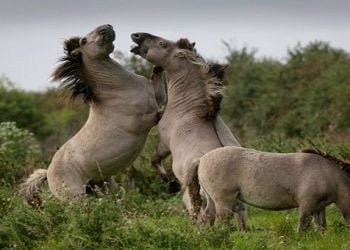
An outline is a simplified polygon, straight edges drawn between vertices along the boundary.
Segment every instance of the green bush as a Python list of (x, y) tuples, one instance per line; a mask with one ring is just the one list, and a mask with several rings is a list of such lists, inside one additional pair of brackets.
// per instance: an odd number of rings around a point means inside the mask
[(2, 183), (12, 184), (22, 177), (26, 172), (30, 171), (33, 166), (39, 162), (40, 158), (40, 152), (39, 147), (37, 143), (34, 138), (34, 135), (28, 131), (24, 129), (20, 129), (16, 127), (16, 123), (12, 122), (2, 122), (0, 125), (0, 179)]
[(298, 45), (288, 51), (288, 57), (284, 63), (270, 58), (259, 59), (255, 57), (255, 51), (250, 51), (246, 48), (239, 50), (231, 50), (227, 59), (230, 66), (226, 79), (228, 84), (226, 96), (223, 102), (222, 114), (227, 122), (239, 133), (239, 137), (248, 140), (263, 135), (274, 133), (289, 137), (296, 137), (303, 138), (316, 136), (321, 137), (345, 133), (349, 134), (350, 114), (350, 107), (347, 103), (350, 92), (350, 57), (348, 53), (340, 49), (332, 48), (329, 44), (321, 42), (312, 42), (305, 46)]
[(13, 121), (16, 122), (17, 126), (21, 128), (24, 128), (35, 134), (41, 138), (47, 134), (43, 131), (42, 127), (44, 123), (44, 116), (42, 112), (41, 113), (41, 108), (36, 101), (35, 95), (32, 93), (17, 89), (13, 85), (8, 79), (4, 78), (0, 78), (0, 122), (9, 122)]

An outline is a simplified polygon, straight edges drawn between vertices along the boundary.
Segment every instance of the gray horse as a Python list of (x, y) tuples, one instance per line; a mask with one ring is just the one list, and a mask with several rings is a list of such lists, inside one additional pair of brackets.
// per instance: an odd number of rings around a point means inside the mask
[(48, 169), (38, 169), (21, 185), (21, 192), (29, 203), (35, 206), (40, 205), (39, 193), (41, 184), (47, 179), (51, 193), (62, 200), (72, 200), (86, 193), (86, 187), (89, 181), (96, 183), (103, 181), (123, 170), (133, 162), (143, 148), (149, 131), (158, 121), (158, 106), (155, 96), (155, 89), (161, 89), (157, 86), (162, 83), (161, 75), (153, 74), (151, 82), (143, 77), (130, 72), (126, 70), (109, 56), (114, 49), (115, 33), (111, 25), (104, 25), (98, 27), (84, 37), (74, 37), (65, 41), (65, 57), (61, 58), (61, 63), (53, 73), (53, 80), (62, 80), (62, 85), (70, 91), (73, 98), (81, 96), (90, 106), (90, 112), (87, 121), (77, 134), (69, 140), (56, 152)]
[[(238, 147), (224, 147), (212, 151), (204, 155), (199, 161), (189, 181), (192, 185), (200, 185), (210, 197), (209, 204), (215, 207), (217, 219), (223, 220), (228, 222), (233, 212), (232, 205), (238, 200), (259, 208), (271, 210), (281, 210), (298, 207), (300, 216), (299, 223), (299, 231), (303, 231), (309, 226), (312, 215), (318, 230), (324, 230), (326, 226), (326, 220), (325, 207), (332, 203), (336, 204), (341, 211), (347, 223), (350, 224), (350, 164), (315, 149), (306, 149), (299, 153), (269, 153)], [(197, 191), (197, 199), (200, 199), (200, 195)]]
[[(229, 129), (218, 114), (224, 86), (220, 79), (222, 68), (211, 67), (198, 55), (194, 49), (194, 44), (185, 39), (181, 39), (176, 42), (171, 41), (146, 33), (135, 33), (131, 35), (132, 40), (137, 44), (131, 51), (152, 63), (164, 68), (168, 81), (168, 101), (163, 115), (158, 125), (158, 129), (160, 134), (160, 141), (157, 152), (152, 162), (158, 169), (164, 179), (167, 179), (166, 173), (161, 164), (162, 160), (171, 153), (172, 155), (172, 169), (175, 175), (185, 189), (183, 199), (185, 205), (188, 210), (194, 217), (192, 203), (189, 199), (189, 192), (196, 192), (191, 187), (187, 188), (185, 184), (194, 161), (206, 153), (216, 148), (226, 145), (232, 145), (239, 146), (239, 144)], [(212, 76), (219, 73), (219, 77)]]

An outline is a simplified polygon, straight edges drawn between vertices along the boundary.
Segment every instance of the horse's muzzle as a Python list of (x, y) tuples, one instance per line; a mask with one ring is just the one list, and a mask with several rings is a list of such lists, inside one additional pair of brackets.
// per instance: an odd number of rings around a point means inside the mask
[(113, 30), (113, 26), (109, 24), (105, 24), (107, 25), (100, 26), (98, 32), (99, 35), (103, 36), (103, 40), (107, 43), (112, 42), (115, 40), (115, 31)]

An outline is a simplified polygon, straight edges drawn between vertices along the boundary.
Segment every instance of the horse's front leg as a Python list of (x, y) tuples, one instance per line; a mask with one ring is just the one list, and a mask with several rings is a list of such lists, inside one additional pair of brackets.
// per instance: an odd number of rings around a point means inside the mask
[[(163, 71), (164, 71), (162, 67), (158, 66), (153, 66), (150, 81), (152, 87), (154, 91), (156, 100), (159, 107), (161, 107), (164, 105), (165, 105), (167, 97), (166, 98), (166, 93), (164, 83), (162, 76)], [(161, 115), (161, 114), (160, 113), (158, 117), (160, 121)]]
[(153, 157), (151, 161), (152, 165), (157, 169), (157, 171), (163, 180), (164, 182), (168, 183), (170, 180), (168, 174), (162, 164), (162, 160), (166, 158), (171, 153), (167, 146), (163, 144), (161, 140), (158, 146), (157, 152)]
[(162, 163), (163, 159), (165, 159), (171, 153), (168, 147), (161, 141), (160, 142), (157, 151), (156, 155), (153, 157), (151, 162), (153, 166), (157, 169), (157, 171), (163, 180), (164, 182), (168, 184), (168, 187), (169, 193), (175, 193), (181, 190), (181, 187), (179, 183), (175, 180), (171, 180), (169, 176)]

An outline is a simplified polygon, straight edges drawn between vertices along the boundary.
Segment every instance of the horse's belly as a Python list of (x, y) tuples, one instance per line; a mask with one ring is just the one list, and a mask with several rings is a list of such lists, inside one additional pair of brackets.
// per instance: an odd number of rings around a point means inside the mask
[(128, 150), (128, 151), (116, 154), (115, 156), (109, 159), (104, 160), (103, 163), (101, 170), (104, 175), (109, 176), (114, 175), (121, 171), (122, 171), (127, 167), (131, 165), (136, 159), (140, 153), (142, 149), (142, 147), (133, 147)]
[(137, 158), (141, 151), (145, 143), (145, 139), (140, 138), (133, 140), (128, 139), (124, 138), (120, 141), (115, 137), (116, 143), (107, 145), (100, 144), (100, 147), (94, 148), (95, 152), (91, 149), (84, 153), (85, 156), (83, 160), (80, 165), (83, 172), (86, 177), (91, 179), (98, 180), (104, 179), (110, 177), (108, 176), (114, 175), (123, 170), (130, 165)]
[(292, 192), (288, 190), (282, 189), (265, 189), (262, 187), (258, 187), (253, 190), (251, 188), (245, 189), (241, 189), (238, 198), (242, 201), (250, 205), (261, 208), (271, 210), (281, 210), (298, 207), (298, 205)]

